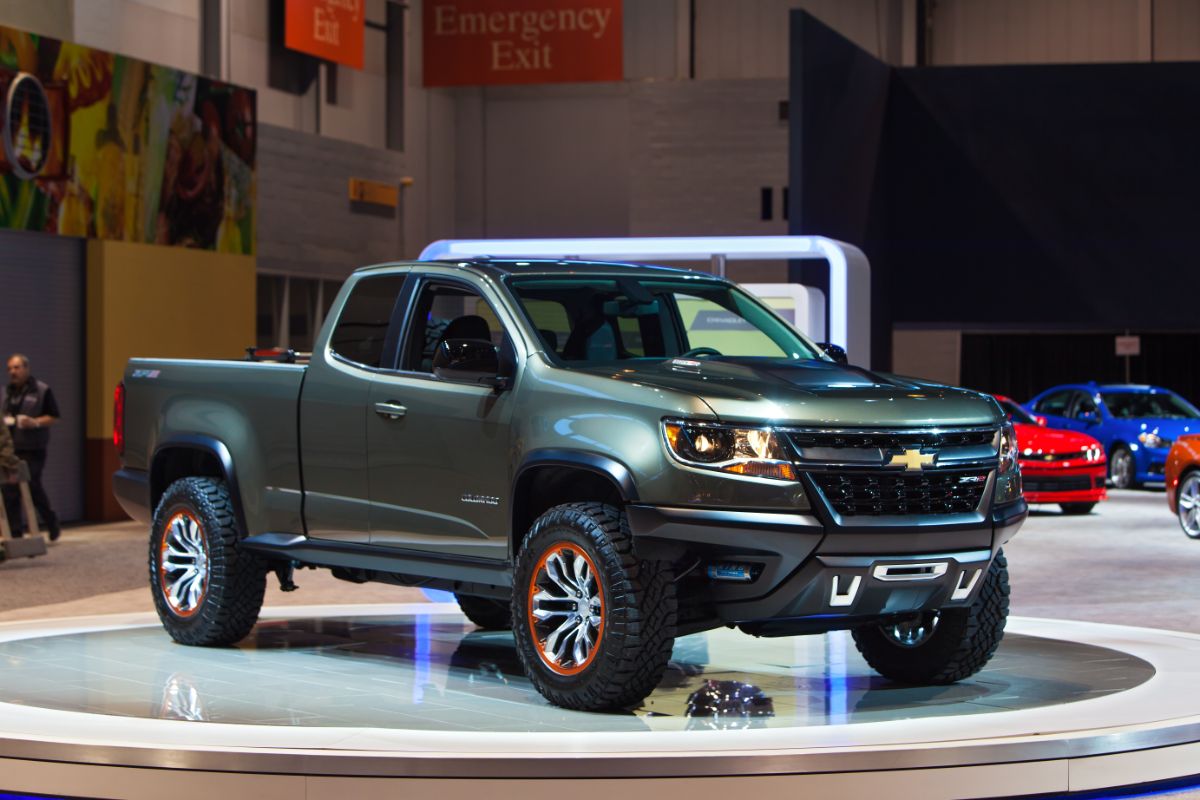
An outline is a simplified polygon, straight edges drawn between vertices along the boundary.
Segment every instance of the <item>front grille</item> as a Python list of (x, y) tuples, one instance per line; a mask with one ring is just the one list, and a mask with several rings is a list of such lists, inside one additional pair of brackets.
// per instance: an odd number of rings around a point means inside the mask
[(1023, 462), (1031, 462), (1035, 464), (1039, 462), (1054, 462), (1070, 460), (1086, 460), (1087, 456), (1087, 451), (1079, 451), (1079, 452), (1040, 454), (1021, 455), (1019, 459)]
[(842, 516), (940, 514), (974, 512), (979, 505), (987, 483), (988, 471), (973, 469), (969, 470), (936, 470), (917, 473), (870, 471), (809, 473), (836, 512)]
[(858, 431), (851, 429), (829, 431), (805, 430), (794, 430), (787, 433), (796, 448), (877, 448), (888, 450), (918, 448), (943, 448), (993, 444), (996, 433), (995, 428), (976, 428), (972, 429), (941, 431), (933, 429), (903, 429), (888, 431)]
[(1028, 493), (1051, 492), (1086, 491), (1093, 488), (1092, 477), (1086, 476), (1052, 476), (1024, 477), (1024, 491)]

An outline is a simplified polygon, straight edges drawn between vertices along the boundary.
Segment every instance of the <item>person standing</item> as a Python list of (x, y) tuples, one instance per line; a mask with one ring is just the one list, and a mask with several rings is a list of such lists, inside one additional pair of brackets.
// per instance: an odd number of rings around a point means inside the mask
[[(29, 484), (34, 505), (48, 532), (51, 541), (58, 540), (60, 533), (59, 522), (41, 482), (46, 461), (51, 427), (59, 418), (59, 410), (50, 386), (31, 376), (29, 358), (19, 353), (11, 356), (7, 363), (9, 383), (4, 392), (3, 405), (3, 423), (11, 433), (15, 448), (15, 455), (28, 465), (30, 476)], [(15, 529), (20, 518), (20, 495), (17, 486), (6, 483), (3, 487), (4, 500), (10, 521)]]

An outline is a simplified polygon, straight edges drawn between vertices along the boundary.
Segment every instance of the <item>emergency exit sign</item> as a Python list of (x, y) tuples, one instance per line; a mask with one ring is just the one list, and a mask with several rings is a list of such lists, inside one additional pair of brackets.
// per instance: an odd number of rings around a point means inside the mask
[(1115, 353), (1117, 357), (1125, 356), (1140, 357), (1140, 336), (1134, 335), (1115, 336)]
[(285, 47), (357, 69), (364, 67), (365, 0), (287, 0), (285, 14)]

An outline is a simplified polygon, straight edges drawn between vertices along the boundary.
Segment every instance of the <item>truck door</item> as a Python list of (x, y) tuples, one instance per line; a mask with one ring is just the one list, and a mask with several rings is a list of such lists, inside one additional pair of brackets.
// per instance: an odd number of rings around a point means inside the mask
[(439, 380), (432, 372), (433, 352), (443, 339), (485, 339), (502, 348), (511, 347), (502, 323), (477, 286), (461, 278), (430, 276), (422, 278), (415, 295), (396, 370), (377, 374), (371, 384), (367, 430), (371, 507), (371, 544), (451, 555), (506, 559), (510, 509), (510, 426), (514, 391), (498, 392), (487, 386)]
[(367, 420), (371, 381), (382, 363), (394, 363), (399, 327), (392, 323), (407, 274), (365, 275), (352, 285), (323, 352), (314, 352), (304, 381), (300, 402), (300, 444), (306, 528), (310, 537), (365, 543), (369, 540), (369, 489), (367, 469)]

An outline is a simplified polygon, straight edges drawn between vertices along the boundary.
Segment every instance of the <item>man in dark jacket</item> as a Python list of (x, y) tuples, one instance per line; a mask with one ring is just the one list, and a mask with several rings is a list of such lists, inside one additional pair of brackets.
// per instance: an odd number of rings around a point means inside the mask
[[(15, 455), (29, 466), (30, 488), (34, 505), (42, 519), (52, 541), (60, 536), (59, 522), (42, 485), (41, 478), (45, 466), (49, 441), (49, 429), (59, 418), (58, 406), (49, 386), (30, 375), (29, 359), (21, 354), (15, 354), (6, 362), (10, 381), (5, 390), (3, 400), (3, 423), (11, 433), (15, 447)], [(16, 537), (17, 522), (20, 518), (20, 495), (16, 486), (6, 483), (2, 487), (7, 512)]]

